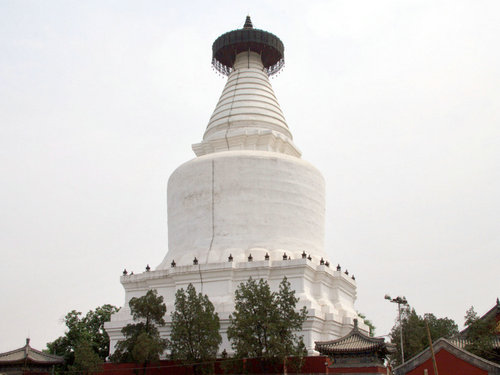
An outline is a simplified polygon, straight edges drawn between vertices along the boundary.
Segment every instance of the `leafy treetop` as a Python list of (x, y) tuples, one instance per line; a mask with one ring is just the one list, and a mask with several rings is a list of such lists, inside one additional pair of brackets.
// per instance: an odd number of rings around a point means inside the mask
[(496, 330), (497, 323), (495, 317), (487, 318), (481, 318), (475, 311), (473, 305), (466, 311), (465, 320), (465, 324), (466, 328), (465, 335), (468, 342), (465, 348), (472, 353), (488, 360), (498, 363), (500, 363), (500, 349), (494, 346), (494, 341), (497, 333)]
[(149, 290), (143, 297), (134, 297), (130, 300), (129, 305), (132, 317), (134, 321), (144, 321), (147, 332), (156, 325), (160, 326), (164, 326), (166, 322), (164, 318), (166, 311), (166, 306), (163, 302), (163, 296), (158, 296), (157, 291), (155, 290)]
[[(213, 361), (216, 357), (222, 339), (219, 332), (220, 326), (219, 317), (207, 295), (200, 293), (197, 294), (193, 285), (189, 284), (186, 290), (180, 289), (176, 292), (175, 309), (171, 314), (172, 322), (171, 335), (167, 345), (173, 359), (178, 359), (187, 364), (196, 363), (205, 363)], [(195, 373), (200, 373), (213, 372), (213, 365), (209, 364), (194, 367)]]
[(132, 317), (136, 323), (129, 324), (121, 329), (125, 339), (117, 343), (115, 352), (111, 357), (112, 361), (117, 362), (134, 362), (143, 364), (145, 373), (148, 362), (157, 361), (166, 348), (166, 344), (165, 340), (161, 338), (157, 326), (165, 326), (164, 316), (166, 312), (166, 307), (163, 301), (163, 297), (158, 295), (156, 290), (149, 290), (144, 296), (132, 298), (129, 303)]
[(307, 315), (307, 311), (305, 307), (296, 312), (296, 305), (298, 301), (286, 277), (280, 283), (279, 292), (271, 292), (268, 282), (262, 279), (257, 281), (251, 278), (245, 283), (241, 283), (235, 293), (235, 311), (230, 316), (230, 325), (228, 329), (228, 336), (237, 357), (257, 357), (266, 359), (275, 358), (282, 360), (288, 356), (301, 356), (306, 352), (302, 337), (297, 334), (301, 329)]
[(369, 327), (369, 335), (372, 337), (374, 337), (376, 328), (371, 320), (367, 319), (366, 315), (363, 313), (357, 312), (358, 316), (362, 319), (365, 324), (365, 325)]
[[(441, 337), (450, 338), (458, 333), (458, 326), (452, 319), (446, 318), (438, 318), (432, 314), (426, 314), (420, 317), (413, 308), (407, 306), (401, 310), (402, 318), (403, 340), (405, 360), (414, 356), (423, 350), (429, 345), (425, 321), (427, 319), (432, 340), (434, 341)], [(391, 357), (391, 361), (393, 365), (398, 365), (402, 363), (402, 358), (400, 341), (400, 333), (401, 327), (398, 321), (392, 329), (390, 334), (391, 342), (396, 344), (396, 352)]]
[[(75, 353), (80, 346), (90, 357), (91, 354), (89, 350), (93, 351), (102, 362), (109, 355), (109, 337), (104, 328), (104, 323), (110, 320), (112, 314), (120, 309), (109, 304), (105, 304), (93, 310), (88, 311), (83, 317), (81, 312), (73, 310), (66, 315), (63, 320), (67, 328), (65, 334), (54, 341), (47, 344), (48, 352), (64, 357), (65, 363), (62, 370), (68, 370), (70, 367), (75, 365)], [(94, 358), (95, 362), (98, 359)]]

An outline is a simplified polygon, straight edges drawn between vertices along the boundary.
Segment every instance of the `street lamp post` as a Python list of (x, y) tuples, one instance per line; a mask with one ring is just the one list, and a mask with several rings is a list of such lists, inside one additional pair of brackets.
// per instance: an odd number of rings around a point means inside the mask
[(386, 294), (384, 298), (389, 301), (393, 303), (397, 303), (398, 305), (399, 322), (400, 326), (400, 341), (401, 347), (402, 363), (404, 364), (405, 362), (404, 357), (403, 336), (403, 328), (401, 318), (401, 305), (407, 305), (408, 303), (405, 297), (401, 297), (399, 296), (395, 298), (391, 298), (390, 296)]

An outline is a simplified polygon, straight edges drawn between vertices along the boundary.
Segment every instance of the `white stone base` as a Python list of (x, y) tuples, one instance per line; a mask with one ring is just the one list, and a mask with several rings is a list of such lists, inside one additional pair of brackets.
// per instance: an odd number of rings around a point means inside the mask
[[(162, 295), (167, 306), (166, 326), (160, 329), (163, 338), (169, 338), (171, 321), (170, 314), (174, 309), (175, 294), (178, 289), (185, 288), (191, 281), (197, 290), (208, 295), (220, 317), (223, 341), (219, 351), (226, 349), (229, 354), (233, 352), (226, 335), (229, 322), (229, 315), (234, 309), (234, 292), (240, 283), (246, 282), (249, 277), (267, 279), (272, 290), (276, 291), (281, 280), (286, 276), (299, 299), (298, 308), (305, 306), (308, 310), (307, 319), (303, 326), (302, 334), (309, 354), (314, 354), (314, 341), (324, 341), (338, 338), (346, 334), (352, 329), (353, 321), (357, 316), (354, 306), (356, 295), (356, 283), (352, 278), (341, 271), (337, 271), (324, 265), (319, 265), (317, 260), (299, 259), (286, 260), (260, 260), (248, 262), (226, 262), (184, 266), (147, 272), (141, 274), (122, 276), (121, 282), (125, 290), (125, 306), (104, 325), (110, 337), (110, 355), (114, 352), (115, 344), (123, 338), (120, 330), (126, 325), (133, 322), (128, 305), (131, 298), (143, 296), (148, 289), (155, 289)], [(360, 321), (359, 328), (366, 331), (369, 329)]]

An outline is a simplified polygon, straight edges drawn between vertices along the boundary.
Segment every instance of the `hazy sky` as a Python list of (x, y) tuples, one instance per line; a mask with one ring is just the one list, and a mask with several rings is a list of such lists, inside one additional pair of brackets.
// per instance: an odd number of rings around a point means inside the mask
[(404, 295), (419, 314), (428, 312), (452, 318), (462, 327), (464, 313), (472, 304), (481, 315), (492, 307), (500, 293), (500, 48), (500, 4), (497, 0), (363, 1), (134, 1), (0, 1), (0, 304), (0, 352), (18, 348), (29, 335), (33, 346), (40, 349), (65, 331), (61, 320), (72, 308), (84, 312), (106, 303), (122, 306), (125, 297), (119, 278), (124, 267), (137, 273), (160, 264), (167, 250), (166, 182), (175, 167), (194, 157), (190, 144), (199, 142), (226, 80), (211, 70), (211, 45), (218, 35), (242, 26), (248, 12), (256, 26), (278, 35), (285, 44), (286, 66), (272, 83), (296, 142), (306, 159), (323, 171), (327, 186), (326, 248), (332, 265), (339, 263), (357, 276), (358, 292), (356, 308), (373, 320), (378, 335), (388, 334), (396, 316), (396, 306), (384, 300), (384, 294)]

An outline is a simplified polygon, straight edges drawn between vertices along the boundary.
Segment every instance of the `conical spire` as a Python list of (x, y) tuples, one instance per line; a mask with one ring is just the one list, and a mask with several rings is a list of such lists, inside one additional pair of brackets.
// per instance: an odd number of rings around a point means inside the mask
[(253, 25), (251, 19), (249, 15), (247, 15), (246, 18), (243, 28), (246, 29), (253, 29)]
[(233, 69), (208, 124), (201, 143), (193, 145), (193, 151), (199, 156), (216, 152), (235, 150), (255, 150), (276, 152), (300, 157), (301, 153), (294, 144), (284, 116), (275, 95), (259, 54), (252, 51), (246, 51), (238, 54), (233, 65)]
[(250, 16), (247, 16), (243, 29), (233, 30), (218, 37), (212, 46), (214, 67), (220, 72), (229, 76), (223, 92), (211, 117), (203, 137), (203, 141), (193, 145), (193, 150), (197, 156), (223, 151), (238, 150), (252, 150), (276, 152), (299, 157), (301, 153), (292, 141), (292, 136), (272, 88), (268, 76), (279, 71), (284, 62), (284, 46), (280, 39), (271, 33), (253, 28)]

